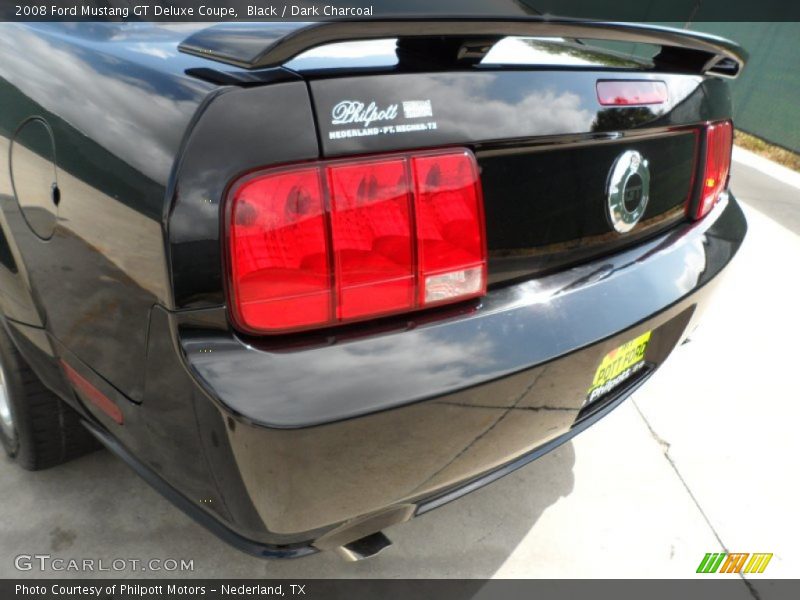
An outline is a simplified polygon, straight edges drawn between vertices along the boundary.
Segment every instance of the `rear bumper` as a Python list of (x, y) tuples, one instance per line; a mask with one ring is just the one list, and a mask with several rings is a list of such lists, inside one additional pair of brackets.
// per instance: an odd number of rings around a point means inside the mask
[[(168, 390), (191, 399), (202, 456), (175, 456), (148, 468), (142, 444), (108, 442), (156, 486), (168, 487), (173, 500), (227, 540), (249, 552), (267, 556), (292, 556), (334, 546), (436, 507), (512, 471), (561, 444), (614, 408), (652, 373), (694, 326), (714, 286), (713, 281), (738, 250), (746, 232), (746, 221), (732, 196), (702, 222), (686, 225), (622, 253), (560, 273), (491, 291), (482, 303), (437, 320), (387, 323), (381, 333), (371, 329), (352, 330), (335, 338), (304, 338), (276, 347), (239, 339), (227, 332), (222, 311), (157, 313), (151, 322), (148, 382), (153, 397)], [(646, 358), (649, 368), (604, 399), (592, 414), (580, 411), (599, 360), (610, 350), (649, 329), (654, 331)], [(182, 461), (199, 463), (193, 479), (177, 472)], [(184, 367), (176, 376), (164, 356), (174, 351)], [(205, 484), (209, 502), (191, 500)], [(154, 410), (147, 392), (140, 411)], [(202, 482), (204, 469), (210, 472), (209, 483)], [(134, 416), (128, 424), (147, 423)], [(146, 427), (154, 431), (152, 414)]]

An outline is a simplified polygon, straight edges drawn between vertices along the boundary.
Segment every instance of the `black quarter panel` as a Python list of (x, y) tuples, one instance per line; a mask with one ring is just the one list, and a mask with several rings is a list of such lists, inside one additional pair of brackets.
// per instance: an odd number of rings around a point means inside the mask
[[(23, 123), (42, 123), (52, 134), (52, 145), (42, 144), (29, 136), (18, 136), (14, 145), (14, 187), (7, 172), (0, 180), (0, 198), (9, 254), (3, 262), (3, 279), (19, 282), (3, 288), (11, 291), (2, 308), (7, 316), (34, 325), (41, 325), (70, 352), (135, 401), (142, 398), (147, 325), (151, 306), (169, 301), (170, 293), (162, 219), (168, 182), (186, 127), (211, 86), (183, 74), (177, 61), (141, 61), (141, 50), (153, 42), (145, 33), (127, 32), (128, 38), (112, 26), (23, 24), (0, 25), (0, 155), (5, 172), (10, 141)], [(46, 209), (57, 218), (45, 231), (35, 225), (25, 211)], [(59, 201), (57, 205), (46, 193), (51, 181), (58, 181)], [(47, 182), (25, 180), (30, 177), (38, 180), (46, 172)], [(35, 196), (18, 195), (26, 190), (36, 190)]]

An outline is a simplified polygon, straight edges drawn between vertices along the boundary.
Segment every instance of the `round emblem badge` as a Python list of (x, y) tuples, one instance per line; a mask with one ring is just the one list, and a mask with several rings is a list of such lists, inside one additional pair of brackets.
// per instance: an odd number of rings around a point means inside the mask
[(622, 233), (629, 232), (638, 222), (644, 214), (649, 198), (650, 174), (647, 160), (637, 151), (629, 149), (616, 158), (609, 175), (607, 190), (608, 214), (610, 223), (617, 232)]

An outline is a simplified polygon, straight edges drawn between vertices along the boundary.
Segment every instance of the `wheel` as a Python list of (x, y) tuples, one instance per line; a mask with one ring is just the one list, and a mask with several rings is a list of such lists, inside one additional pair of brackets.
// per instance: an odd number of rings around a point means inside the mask
[(9, 337), (4, 326), (0, 322), (0, 439), (7, 455), (22, 467), (29, 470), (38, 470), (54, 466), (97, 449), (100, 445), (81, 424), (78, 413), (45, 387), (21, 356)]

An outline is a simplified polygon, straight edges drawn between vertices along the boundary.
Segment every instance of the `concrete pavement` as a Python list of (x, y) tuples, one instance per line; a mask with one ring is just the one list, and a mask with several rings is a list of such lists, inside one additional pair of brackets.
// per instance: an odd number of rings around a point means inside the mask
[(738, 198), (745, 199), (749, 205), (768, 216), (780, 225), (800, 236), (800, 174), (741, 148), (735, 147), (733, 153), (734, 161), (731, 176), (731, 187)]
[[(692, 577), (705, 552), (771, 552), (775, 555), (765, 574), (741, 583), (741, 598), (770, 598), (770, 590), (758, 582), (758, 577), (797, 577), (800, 572), (800, 521), (797, 517), (797, 474), (800, 470), (800, 438), (794, 433), (800, 412), (797, 385), (800, 327), (797, 310), (800, 287), (800, 218), (800, 190), (757, 169), (734, 164), (734, 190), (745, 203), (750, 225), (749, 237), (719, 289), (716, 302), (690, 344), (678, 348), (668, 362), (635, 397), (573, 441), (509, 477), (423, 517), (387, 531), (396, 545), (379, 557), (360, 563), (346, 563), (330, 553), (293, 561), (267, 562), (246, 556), (220, 542), (166, 502), (112, 455), (103, 451), (47, 472), (27, 473), (0, 459), (0, 504), (6, 511), (0, 523), (0, 577), (41, 576), (39, 572), (17, 572), (13, 558), (19, 554), (45, 553), (64, 558), (168, 558), (193, 560), (193, 573), (111, 572), (108, 576), (281, 577)], [(771, 188), (770, 197), (783, 199), (774, 216), (762, 213), (776, 207), (765, 199), (764, 185)], [(84, 576), (88, 574), (49, 572), (48, 576)]]

